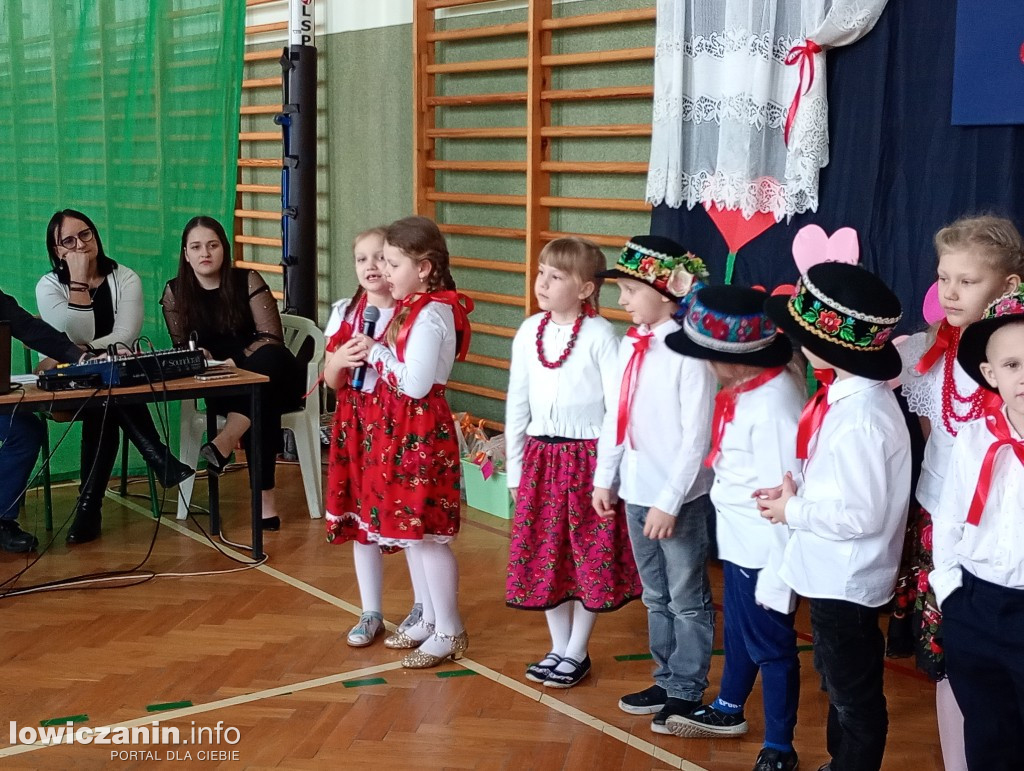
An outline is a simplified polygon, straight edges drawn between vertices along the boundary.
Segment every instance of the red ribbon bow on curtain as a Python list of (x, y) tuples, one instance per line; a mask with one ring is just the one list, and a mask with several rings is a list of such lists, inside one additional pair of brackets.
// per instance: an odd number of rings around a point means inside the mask
[(809, 449), (811, 441), (817, 433), (829, 408), (827, 397), (829, 387), (835, 379), (835, 370), (822, 370), (814, 369), (816, 379), (821, 382), (822, 386), (807, 403), (801, 413), (798, 424), (797, 435), (797, 458), (804, 460), (809, 459)]
[[(798, 86), (790, 105), (784, 128), (784, 141), (788, 147), (791, 129), (803, 95), (807, 93), (814, 81), (815, 73), (814, 57), (823, 50), (821, 46), (808, 38), (803, 45), (797, 45), (790, 49), (784, 61), (785, 65), (799, 64), (799, 79)], [(805, 85), (805, 72), (808, 77)]]
[(975, 526), (979, 524), (990, 490), (996, 457), (1000, 449), (1004, 447), (1010, 447), (1022, 465), (1024, 465), (1024, 441), (1014, 439), (1010, 433), (1009, 425), (1001, 410), (995, 410), (988, 413), (985, 418), (986, 425), (996, 440), (989, 447), (984, 458), (975, 491), (967, 518), (967, 523)]
[(404, 304), (410, 307), (410, 313), (399, 331), (396, 342), (396, 355), (403, 361), (408, 338), (416, 317), (423, 308), (431, 302), (442, 303), (452, 308), (457, 340), (457, 360), (464, 360), (469, 350), (471, 331), (468, 315), (475, 307), (472, 299), (454, 290), (445, 290), (414, 295), (401, 301), (395, 311), (396, 317)]
[(652, 333), (640, 333), (636, 327), (631, 327), (627, 332), (627, 336), (634, 339), (633, 350), (624, 373), (620, 389), (618, 408), (616, 443), (618, 445), (624, 442), (632, 404), (632, 399), (640, 369), (653, 337)]
[(943, 319), (938, 328), (935, 341), (929, 349), (924, 353), (915, 366), (915, 371), (922, 375), (928, 372), (947, 351), (955, 352), (959, 341), (960, 329), (951, 325)]
[(751, 391), (770, 381), (783, 372), (784, 367), (778, 367), (765, 370), (759, 375), (739, 385), (727, 388), (722, 388), (716, 395), (712, 426), (712, 440), (711, 449), (703, 464), (710, 469), (720, 452), (722, 440), (725, 428), (735, 418), (735, 408), (738, 395)]

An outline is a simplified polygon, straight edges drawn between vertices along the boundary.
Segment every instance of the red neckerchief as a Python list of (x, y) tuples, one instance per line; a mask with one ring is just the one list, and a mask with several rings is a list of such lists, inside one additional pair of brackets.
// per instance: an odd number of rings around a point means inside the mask
[(755, 377), (738, 385), (722, 389), (716, 394), (714, 412), (712, 424), (712, 439), (711, 450), (703, 462), (706, 467), (711, 468), (720, 452), (722, 440), (726, 426), (734, 420), (736, 403), (738, 395), (751, 391), (770, 381), (783, 372), (785, 368), (779, 367), (767, 369)]
[(396, 317), (402, 307), (409, 307), (410, 311), (398, 333), (395, 349), (399, 360), (403, 361), (408, 338), (414, 322), (420, 311), (431, 302), (439, 302), (452, 308), (458, 345), (457, 352), (457, 360), (464, 360), (468, 352), (471, 336), (471, 330), (468, 315), (474, 308), (474, 303), (470, 298), (453, 290), (443, 290), (426, 293), (418, 293), (403, 299), (396, 308)]
[[(350, 313), (346, 312), (342, 319), (342, 322), (337, 332), (335, 332), (327, 342), (326, 347), (327, 352), (334, 352), (351, 338), (354, 332), (354, 327), (353, 322), (348, 319)], [(352, 320), (361, 319), (368, 302), (367, 296), (364, 292), (356, 304), (354, 311), (351, 315)]]
[(636, 385), (639, 372), (654, 335), (651, 333), (641, 334), (636, 327), (631, 327), (627, 332), (627, 336), (634, 339), (633, 350), (623, 375), (619, 396), (617, 423), (616, 445), (623, 444), (625, 438), (632, 405), (632, 400)]
[(975, 491), (967, 518), (967, 523), (975, 526), (979, 524), (987, 499), (990, 490), (996, 457), (1000, 449), (1004, 447), (1010, 447), (1020, 463), (1024, 466), (1024, 441), (1014, 439), (1011, 434), (1008, 423), (1000, 408), (989, 412), (984, 418), (986, 426), (996, 439), (989, 447), (984, 458)]
[(944, 320), (939, 325), (934, 343), (921, 357), (914, 368), (917, 373), (922, 375), (928, 372), (944, 354), (950, 351), (955, 355), (955, 350), (959, 337), (959, 328), (954, 327)]
[(809, 449), (811, 441), (818, 432), (829, 407), (827, 397), (829, 388), (835, 378), (835, 370), (821, 370), (815, 369), (815, 378), (823, 384), (807, 403), (801, 413), (798, 424), (797, 435), (797, 458), (804, 460), (809, 459)]

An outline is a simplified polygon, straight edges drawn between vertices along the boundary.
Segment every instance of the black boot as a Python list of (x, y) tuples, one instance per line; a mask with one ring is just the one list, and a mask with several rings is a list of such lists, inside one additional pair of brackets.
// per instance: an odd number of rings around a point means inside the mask
[(166, 488), (174, 487), (194, 474), (194, 469), (178, 460), (161, 440), (148, 409), (142, 404), (119, 407), (117, 418), (127, 437), (137, 447), (146, 463), (153, 471), (160, 484)]
[[(75, 516), (66, 538), (67, 545), (83, 544), (97, 539), (101, 533), (101, 512), (103, 498), (113, 469), (120, 443), (120, 433), (113, 415), (107, 414), (105, 426), (101, 411), (86, 414), (83, 420), (81, 454), (81, 469), (82, 481), (79, 489), (80, 493)], [(101, 424), (103, 428), (102, 435), (100, 430)]]

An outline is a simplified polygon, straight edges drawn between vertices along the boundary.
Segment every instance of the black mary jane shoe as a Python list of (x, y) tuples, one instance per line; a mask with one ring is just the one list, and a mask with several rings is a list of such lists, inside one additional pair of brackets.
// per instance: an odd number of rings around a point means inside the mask
[(569, 672), (560, 672), (553, 668), (543, 684), (546, 687), (564, 689), (570, 688), (578, 684), (589, 674), (591, 667), (591, 661), (589, 655), (582, 662), (566, 657), (562, 658), (560, 664), (568, 663), (572, 668)]
[(228, 458), (222, 455), (215, 445), (210, 441), (201, 446), (199, 453), (202, 458), (206, 460), (208, 471), (217, 475), (221, 475), (228, 464)]
[[(527, 667), (525, 676), (527, 680), (543, 684), (562, 660), (562, 658), (553, 652), (549, 652), (540, 662), (534, 663)], [(544, 664), (548, 661), (554, 661), (549, 665)]]
[(278, 516), (261, 519), (261, 529), (265, 531), (279, 531), (281, 526), (281, 522)]

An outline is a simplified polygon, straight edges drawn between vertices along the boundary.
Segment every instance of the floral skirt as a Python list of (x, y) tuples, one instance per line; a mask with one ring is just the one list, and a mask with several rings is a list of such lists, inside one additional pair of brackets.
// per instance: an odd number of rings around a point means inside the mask
[(509, 607), (544, 611), (567, 601), (578, 600), (589, 611), (611, 611), (640, 596), (642, 588), (629, 540), (624, 511), (621, 503), (614, 518), (604, 519), (592, 507), (593, 480), (596, 464), (596, 439), (551, 443), (528, 437), (524, 448), (523, 475), (518, 493), (512, 527), (506, 589), (506, 603)]
[(369, 449), (368, 426), (374, 425), (379, 415), (380, 399), (376, 390), (370, 393), (346, 387), (337, 392), (338, 401), (335, 414), (328, 457), (327, 485), (325, 495), (327, 530), (327, 541), (335, 545), (355, 540), (364, 544), (368, 543), (365, 531), (359, 527), (360, 487), (366, 454)]
[(359, 506), (359, 525), (367, 540), (385, 547), (402, 547), (427, 539), (448, 543), (457, 535), (460, 525), (460, 492), (461, 474), (459, 452), (451, 410), (446, 400), (444, 386), (435, 385), (426, 397), (419, 399), (408, 397), (382, 380), (378, 385), (379, 405), (374, 424), (368, 428), (367, 452), (364, 458)]
[(914, 655), (917, 667), (935, 682), (946, 677), (941, 628), (941, 615), (928, 577), (934, 566), (932, 552), (932, 519), (930, 513), (916, 503), (911, 509), (900, 574), (896, 586), (895, 599), (896, 607), (890, 619), (886, 653), (889, 657), (904, 657)]

